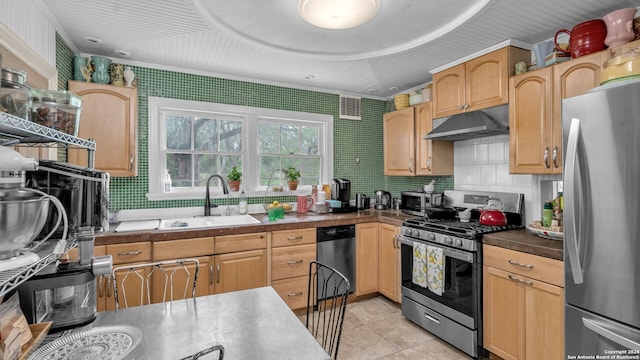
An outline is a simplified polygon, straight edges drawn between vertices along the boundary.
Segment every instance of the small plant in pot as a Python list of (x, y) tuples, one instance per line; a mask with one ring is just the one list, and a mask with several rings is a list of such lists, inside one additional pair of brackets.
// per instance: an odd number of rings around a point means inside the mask
[(237, 166), (233, 166), (231, 171), (229, 172), (228, 177), (228, 186), (231, 191), (239, 191), (242, 174), (242, 172), (237, 169)]
[(293, 191), (297, 189), (299, 177), (301, 176), (299, 170), (293, 167), (290, 167), (286, 169), (285, 168), (284, 172), (288, 180), (288, 183), (289, 189)]

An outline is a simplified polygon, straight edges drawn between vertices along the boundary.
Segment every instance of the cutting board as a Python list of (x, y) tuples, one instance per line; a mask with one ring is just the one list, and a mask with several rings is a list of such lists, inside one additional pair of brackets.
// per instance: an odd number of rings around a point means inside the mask
[(159, 220), (138, 220), (136, 221), (128, 221), (122, 222), (116, 227), (115, 232), (137, 231), (146, 230), (153, 230), (158, 228), (159, 224)]

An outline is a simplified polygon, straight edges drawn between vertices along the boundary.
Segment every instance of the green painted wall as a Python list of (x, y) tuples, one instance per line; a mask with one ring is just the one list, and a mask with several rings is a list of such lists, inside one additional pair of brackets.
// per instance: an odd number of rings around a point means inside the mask
[[(339, 107), (339, 96), (335, 94), (239, 81), (136, 66), (131, 66), (138, 79), (139, 112), (138, 119), (138, 176), (126, 178), (112, 178), (110, 190), (110, 209), (115, 210), (199, 206), (203, 205), (203, 200), (147, 201), (145, 194), (148, 189), (148, 97), (153, 96), (247, 106), (334, 115), (334, 176), (352, 180), (352, 198), (360, 192), (372, 195), (375, 190), (389, 190), (393, 196), (399, 196), (402, 190), (413, 189), (430, 181), (431, 177), (386, 177), (383, 173), (383, 155), (382, 116), (392, 107), (390, 102), (362, 98), (361, 121), (338, 119)], [(59, 73), (59, 89), (66, 89), (68, 80), (72, 78), (73, 54), (61, 39), (57, 36), (57, 66)], [(453, 189), (453, 176), (447, 177), (437, 177), (437, 190)], [(259, 198), (251, 198), (250, 203), (264, 202)], [(216, 202), (224, 205), (226, 199)], [(356, 157), (361, 161), (356, 163)]]

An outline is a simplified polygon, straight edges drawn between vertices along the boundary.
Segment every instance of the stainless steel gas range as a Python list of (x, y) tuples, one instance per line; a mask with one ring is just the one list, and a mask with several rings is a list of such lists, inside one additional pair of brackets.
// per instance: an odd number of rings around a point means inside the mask
[[(487, 354), (482, 344), (482, 236), (487, 233), (522, 228), (524, 220), (524, 195), (515, 193), (464, 191), (445, 191), (443, 205), (458, 210), (473, 208), (470, 222), (462, 222), (454, 215), (444, 219), (431, 219), (424, 217), (418, 217), (405, 220), (398, 238), (401, 246), (402, 290), (402, 312), (405, 317), (476, 359)], [(502, 200), (503, 210), (507, 218), (507, 225), (499, 226), (481, 225), (478, 220), (481, 212), (480, 208), (490, 197)]]

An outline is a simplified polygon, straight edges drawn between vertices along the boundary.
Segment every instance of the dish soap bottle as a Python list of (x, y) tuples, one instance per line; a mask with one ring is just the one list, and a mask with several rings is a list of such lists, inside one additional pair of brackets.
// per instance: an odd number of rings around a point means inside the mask
[(163, 188), (165, 193), (168, 193), (172, 191), (172, 181), (169, 173), (168, 170), (166, 170), (164, 178)]
[(247, 198), (244, 192), (244, 190), (243, 189), (241, 193), (239, 196), (238, 209), (238, 213), (242, 215), (244, 215), (248, 213), (248, 203)]
[(542, 221), (542, 226), (546, 228), (547, 228), (551, 227), (552, 217), (553, 219), (553, 203), (550, 201), (546, 201), (543, 208)]

